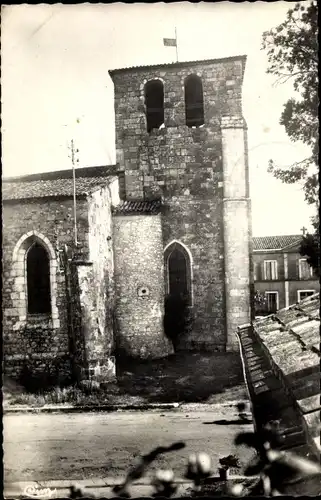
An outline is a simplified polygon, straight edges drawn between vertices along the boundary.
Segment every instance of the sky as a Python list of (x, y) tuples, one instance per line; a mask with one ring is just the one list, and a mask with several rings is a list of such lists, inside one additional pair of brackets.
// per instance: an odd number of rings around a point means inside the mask
[(243, 91), (243, 113), (248, 125), (250, 180), (250, 192), (252, 203), (252, 227), (254, 236), (289, 234), (300, 234), (303, 226), (311, 230), (310, 219), (314, 210), (306, 204), (301, 185), (285, 185), (267, 172), (268, 160), (272, 159), (282, 167), (305, 158), (310, 152), (303, 144), (291, 142), (279, 122), (284, 104), (294, 93), (291, 83), (275, 86), (275, 77), (266, 74), (267, 56), (261, 49), (262, 33), (283, 22), (289, 7), (288, 1), (243, 3), (222, 2), (131, 4), (120, 3), (100, 4), (9, 5), (2, 8), (2, 175), (6, 177), (72, 168), (68, 146), (73, 137), (79, 150), (79, 163), (80, 167), (115, 164), (115, 146), (113, 85), (107, 70), (130, 66), (169, 63), (176, 61), (176, 48), (163, 46), (163, 38), (173, 38), (177, 29), (178, 61), (210, 59), (247, 54)]

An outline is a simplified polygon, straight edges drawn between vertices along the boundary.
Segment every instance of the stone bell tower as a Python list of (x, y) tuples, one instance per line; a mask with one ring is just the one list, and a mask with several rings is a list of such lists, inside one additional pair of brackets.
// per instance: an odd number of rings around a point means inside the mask
[[(237, 348), (236, 335), (237, 326), (250, 321), (250, 211), (246, 127), (242, 112), (242, 86), (246, 60), (244, 55), (229, 58), (119, 69), (108, 71), (114, 83), (117, 161), (125, 174), (126, 200), (151, 202), (157, 199), (161, 201), (161, 226), (164, 272), (163, 295), (184, 292), (193, 321), (192, 328), (181, 337), (179, 347), (191, 349), (227, 350)], [(146, 237), (137, 244), (145, 246), (152, 245), (152, 240), (146, 232)]]

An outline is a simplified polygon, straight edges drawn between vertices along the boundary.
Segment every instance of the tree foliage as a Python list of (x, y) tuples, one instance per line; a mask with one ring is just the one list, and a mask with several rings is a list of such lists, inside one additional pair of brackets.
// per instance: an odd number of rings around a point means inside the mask
[(305, 236), (303, 236), (300, 247), (300, 254), (307, 258), (308, 263), (314, 270), (317, 276), (320, 276), (320, 240), (319, 221), (317, 217), (313, 221), (314, 230), (314, 234), (308, 234)]
[(277, 168), (271, 159), (269, 169), (277, 178), (286, 183), (294, 183), (298, 181), (304, 181), (304, 189), (306, 200), (310, 203), (316, 202), (318, 197), (318, 177), (316, 171), (312, 172), (310, 166), (317, 166), (319, 153), (318, 142), (318, 27), (317, 2), (312, 2), (307, 5), (296, 4), (293, 9), (288, 11), (285, 21), (278, 26), (263, 34), (263, 49), (267, 50), (268, 64), (267, 73), (275, 75), (278, 83), (283, 83), (291, 79), (295, 90), (298, 94), (298, 98), (291, 98), (284, 105), (280, 120), (280, 124), (284, 126), (287, 134), (292, 141), (301, 141), (311, 148), (311, 155), (307, 158), (290, 166), (286, 169)]
[[(268, 171), (283, 182), (291, 184), (302, 181), (306, 201), (310, 204), (315, 204), (318, 211), (319, 203), (318, 158), (319, 153), (318, 88), (318, 15), (317, 2), (309, 2), (296, 3), (287, 13), (285, 21), (278, 26), (263, 34), (263, 49), (267, 51), (268, 61), (268, 73), (277, 76), (277, 83), (284, 83), (291, 79), (297, 98), (291, 98), (285, 103), (280, 119), (280, 124), (284, 126), (287, 134), (292, 141), (301, 141), (309, 147), (311, 151), (310, 156), (285, 168), (280, 168), (270, 159)], [(319, 216), (313, 219), (315, 234), (303, 237), (300, 254), (308, 256), (308, 261), (318, 272), (319, 268), (319, 260), (317, 254), (320, 250), (319, 239)]]

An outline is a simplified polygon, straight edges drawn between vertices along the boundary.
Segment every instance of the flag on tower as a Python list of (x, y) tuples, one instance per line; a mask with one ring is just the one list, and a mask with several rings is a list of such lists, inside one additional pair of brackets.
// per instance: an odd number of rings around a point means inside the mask
[(163, 38), (163, 39), (164, 46), (172, 47), (176, 47), (176, 60), (178, 63), (178, 52), (177, 35), (177, 30), (175, 26), (175, 38)]
[(163, 40), (164, 46), (169, 46), (176, 47), (177, 45), (177, 40), (174, 38), (164, 38)]

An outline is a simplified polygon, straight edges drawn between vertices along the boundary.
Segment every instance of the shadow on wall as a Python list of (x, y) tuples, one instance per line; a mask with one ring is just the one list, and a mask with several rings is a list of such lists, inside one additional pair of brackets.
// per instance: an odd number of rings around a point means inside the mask
[(29, 392), (34, 393), (57, 386), (61, 387), (65, 387), (71, 384), (72, 380), (70, 374), (70, 360), (68, 355), (63, 356), (48, 360), (25, 360), (22, 367), (19, 378), (19, 384)]
[(181, 339), (189, 332), (192, 327), (192, 318), (189, 306), (188, 305), (188, 299), (181, 296), (173, 295), (168, 295), (165, 299), (165, 311), (163, 323), (165, 335), (173, 344), (175, 352), (177, 351)]
[(142, 397), (148, 402), (152, 403), (193, 402), (208, 402), (212, 396), (221, 394), (221, 400), (225, 399), (225, 391), (229, 390), (230, 397), (234, 400), (247, 398), (239, 352), (225, 352), (207, 353), (180, 351), (166, 358), (150, 360), (121, 360), (117, 367), (117, 382), (121, 394)]

